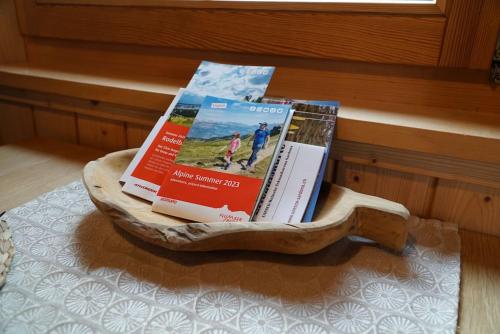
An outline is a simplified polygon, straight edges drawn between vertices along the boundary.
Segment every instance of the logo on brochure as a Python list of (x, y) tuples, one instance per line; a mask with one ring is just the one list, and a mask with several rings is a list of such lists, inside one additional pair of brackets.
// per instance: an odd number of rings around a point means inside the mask
[(267, 69), (257, 68), (258, 69), (251, 68), (253, 69), (248, 69), (247, 72), (248, 75), (268, 75), (268, 71)]
[(216, 109), (226, 109), (227, 107), (227, 103), (215, 103), (215, 102), (211, 104), (211, 108)]
[(249, 110), (252, 111), (267, 113), (276, 113), (280, 114), (284, 112), (284, 108), (266, 107), (262, 107), (250, 106)]

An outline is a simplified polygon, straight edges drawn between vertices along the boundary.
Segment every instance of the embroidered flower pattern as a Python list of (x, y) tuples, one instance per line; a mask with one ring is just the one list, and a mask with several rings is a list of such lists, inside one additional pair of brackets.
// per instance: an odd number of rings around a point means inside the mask
[(112, 305), (103, 315), (102, 321), (104, 328), (112, 332), (122, 333), (125, 332), (132, 332), (144, 324), (147, 320), (149, 313), (149, 307), (145, 302), (134, 300), (125, 300)]
[(26, 301), (26, 296), (21, 293), (17, 291), (5, 291), (0, 294), (0, 316), (5, 317), (12, 315), (18, 312), (22, 308)]
[(161, 304), (174, 305), (181, 305), (191, 301), (195, 299), (199, 292), (199, 283), (195, 279), (189, 278), (182, 278), (177, 284), (173, 283), (168, 286), (164, 286), (157, 290), (155, 294), (155, 300)]
[(13, 239), (17, 247), (21, 247), (23, 248), (27, 246), (29, 247), (41, 237), (43, 237), (46, 235), (46, 231), (41, 228), (33, 226), (23, 226), (13, 231)]
[(122, 233), (118, 233), (112, 222), (96, 211), (80, 181), (76, 182), (9, 211), (2, 218), (10, 225), (16, 250), (6, 284), (0, 292), (0, 333), (132, 333), (136, 334), (163, 333), (224, 334), (251, 333), (289, 334), (360, 333), (403, 333), (407, 334), (436, 333), (454, 334), (456, 328), (460, 273), (459, 240), (456, 227), (446, 223), (410, 218), (409, 224), (411, 235), (404, 252), (398, 255), (356, 242), (355, 253), (347, 251), (356, 241), (346, 238), (318, 253), (302, 257), (250, 252), (228, 258), (226, 253), (190, 253), (150, 250), (136, 244)]
[(62, 208), (51, 206), (45, 205), (41, 205), (27, 218), (31, 221), (38, 223), (43, 226), (50, 227), (54, 221), (64, 214), (64, 210)]
[(368, 284), (363, 290), (363, 294), (368, 303), (380, 308), (385, 309), (398, 309), (404, 306), (407, 300), (405, 293), (399, 288), (391, 284), (379, 282)]
[(331, 305), (327, 311), (327, 317), (328, 321), (335, 330), (341, 331), (347, 333), (359, 333), (364, 331), (370, 327), (373, 321), (373, 317), (370, 311), (364, 305), (354, 302), (349, 302), (338, 302)]
[(75, 202), (81, 199), (81, 195), (79, 193), (62, 191), (54, 191), (44, 197), (44, 200), (50, 204), (53, 204), (69, 208)]
[(431, 325), (441, 325), (446, 323), (450, 321), (455, 318), (455, 314), (453, 305), (450, 305), (450, 302), (444, 299), (439, 298), (432, 296), (423, 295), (415, 298), (411, 303), (411, 308), (416, 317)]
[(449, 255), (445, 252), (434, 249), (425, 251), (422, 255), (422, 259), (428, 263), (432, 267), (433, 271), (443, 273), (448, 273), (456, 269), (460, 260), (458, 255), (453, 253), (454, 254)]
[(71, 273), (63, 272), (56, 272), (47, 276), (40, 281), (36, 286), (34, 291), (37, 296), (44, 299), (49, 300), (59, 301), (70, 291), (72, 287), (76, 285), (79, 279), (77, 275)]
[(64, 266), (69, 267), (84, 267), (81, 258), (82, 247), (80, 243), (74, 243), (65, 247), (57, 253), (56, 258), (57, 261)]
[(232, 332), (222, 328), (212, 328), (205, 330), (199, 334), (237, 334), (234, 332)]
[(453, 273), (444, 276), (439, 285), (442, 291), (443, 291), (447, 294), (452, 296), (456, 296), (458, 294), (460, 277), (458, 273)]
[(69, 311), (79, 315), (86, 316), (97, 313), (106, 307), (112, 298), (112, 291), (105, 285), (98, 282), (86, 282), (73, 289), (67, 296), (65, 300), (65, 306)]
[(189, 334), (193, 333), (193, 322), (190, 315), (185, 312), (179, 311), (168, 311), (155, 316), (148, 324), (144, 332), (146, 334), (159, 334), (163, 333), (182, 334)]
[(37, 334), (46, 332), (50, 327), (57, 315), (57, 310), (52, 306), (38, 306), (23, 311), (14, 317), (7, 325), (4, 329), (4, 334), (18, 334), (22, 333), (29, 334)]
[(321, 285), (324, 290), (335, 295), (342, 296), (348, 296), (352, 295), (360, 289), (361, 284), (358, 278), (352, 273), (348, 271), (344, 270), (337, 270), (339, 271), (325, 272), (325, 275), (320, 278)]
[(79, 323), (64, 323), (57, 326), (50, 330), (47, 334), (94, 334), (95, 332), (92, 328), (86, 325)]
[[(44, 275), (50, 271), (50, 265), (44, 262), (38, 261), (27, 261), (19, 264), (15, 266), (16, 270), (12, 270), (8, 277), (9, 281), (10, 281), (20, 286), (24, 286), (26, 287), (31, 285)], [(16, 258), (14, 256), (14, 261)]]
[(288, 282), (285, 286), (282, 293), (281, 302), (286, 311), (295, 316), (301, 318), (306, 318), (314, 315), (322, 311), (324, 307), (324, 301), (318, 283), (312, 281), (312, 282), (301, 284), (300, 283)]
[(52, 224), (51, 229), (57, 232), (66, 233), (73, 231), (76, 226), (78, 226), (79, 223), (81, 219), (81, 216), (77, 215), (66, 215), (58, 219)]
[(266, 334), (277, 334), (282, 332), (284, 327), (284, 320), (282, 314), (275, 308), (268, 306), (253, 306), (244, 311), (241, 315), (239, 321), (240, 330), (244, 333), (253, 334), (257, 334), (261, 333)]
[(212, 291), (214, 292), (209, 292), (199, 297), (196, 303), (196, 312), (204, 319), (215, 321), (224, 321), (233, 317), (237, 314), (240, 308), (240, 302), (239, 297), (232, 293), (225, 291)]
[(319, 325), (311, 323), (300, 323), (296, 325), (295, 325), (288, 330), (286, 334), (328, 334), (328, 331), (323, 327)]
[(399, 316), (389, 316), (381, 319), (378, 323), (376, 328), (378, 333), (397, 334), (424, 334), (423, 330), (418, 324), (411, 320), (405, 317)]
[(88, 198), (81, 199), (73, 203), (74, 204), (70, 207), (70, 211), (77, 214), (85, 214), (93, 210), (94, 210), (95, 207), (89, 198), (87, 197)]
[(41, 239), (34, 243), (30, 248), (30, 252), (35, 256), (42, 257), (53, 258), (62, 247), (65, 243), (66, 239), (60, 236), (53, 236)]
[(434, 276), (430, 270), (424, 266), (418, 263), (414, 262), (404, 262), (397, 267), (394, 274), (397, 280), (410, 288), (415, 289), (422, 291), (427, 291), (435, 286), (435, 280)]
[(150, 291), (154, 290), (156, 288), (154, 284), (137, 278), (126, 272), (123, 272), (120, 276), (118, 282), (118, 287), (123, 291), (130, 294), (143, 294)]

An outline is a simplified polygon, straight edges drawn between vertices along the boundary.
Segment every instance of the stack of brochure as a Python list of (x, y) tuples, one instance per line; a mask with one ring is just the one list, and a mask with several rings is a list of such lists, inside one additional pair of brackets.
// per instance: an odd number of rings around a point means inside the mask
[(164, 115), (158, 121), (121, 178), (124, 192), (151, 202), (153, 211), (200, 222), (226, 221), (231, 222), (268, 221), (287, 223), (311, 222), (324, 173), (332, 140), (338, 106), (338, 102), (304, 101), (263, 97), (274, 71), (274, 67), (227, 65), (203, 61), (186, 88), (181, 89)]

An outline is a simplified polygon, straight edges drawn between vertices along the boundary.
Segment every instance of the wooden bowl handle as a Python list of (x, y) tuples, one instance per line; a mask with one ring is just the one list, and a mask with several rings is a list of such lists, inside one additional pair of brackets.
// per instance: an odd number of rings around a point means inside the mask
[(356, 211), (356, 218), (355, 229), (352, 234), (372, 240), (376, 242), (380, 245), (391, 249), (395, 251), (401, 251), (405, 248), (408, 232), (407, 219), (397, 214), (382, 211), (369, 208), (358, 207)]

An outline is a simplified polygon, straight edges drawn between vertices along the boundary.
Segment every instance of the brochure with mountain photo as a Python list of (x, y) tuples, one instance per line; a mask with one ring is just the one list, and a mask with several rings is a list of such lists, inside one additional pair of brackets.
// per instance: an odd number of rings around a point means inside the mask
[(204, 97), (210, 95), (241, 101), (252, 102), (259, 102), (263, 97), (274, 71), (274, 67), (264, 66), (248, 66), (221, 64), (203, 61), (185, 89), (180, 91), (163, 117), (158, 122), (120, 180), (125, 183), (122, 189), (125, 192), (150, 201), (154, 199), (157, 191), (168, 170), (174, 161), (185, 138), (197, 114)]
[(250, 221), (252, 217), (277, 155), (277, 148), (281, 147), (292, 115), (289, 105), (283, 105), (242, 102), (214, 97), (206, 97), (198, 112), (174, 162), (169, 169), (153, 203), (153, 211), (202, 222), (227, 221)]
[(264, 103), (282, 103), (290, 106), (294, 111), (293, 117), (272, 176), (266, 185), (265, 194), (259, 204), (255, 220), (288, 223), (310, 222), (312, 218), (325, 171), (331, 144), (339, 102), (333, 101), (315, 101), (293, 100), (270, 98), (264, 98)]

